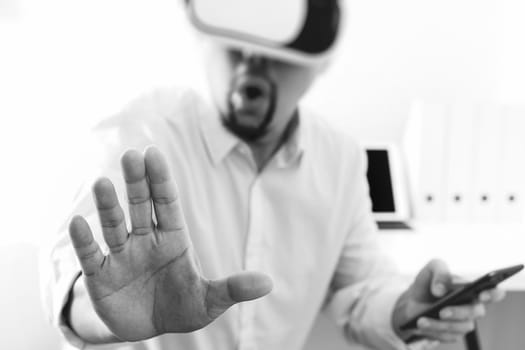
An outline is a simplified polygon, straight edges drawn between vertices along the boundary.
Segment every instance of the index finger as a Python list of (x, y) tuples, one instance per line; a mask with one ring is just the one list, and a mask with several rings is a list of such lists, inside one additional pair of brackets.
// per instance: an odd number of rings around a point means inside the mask
[(430, 291), (433, 297), (441, 297), (451, 290), (451, 285), (452, 275), (450, 272), (448, 267), (444, 261), (437, 259), (433, 259), (426, 265), (416, 277), (415, 283), (420, 286), (424, 289), (429, 288)]
[(153, 147), (149, 147), (145, 153), (145, 158), (146, 172), (149, 180), (150, 190), (159, 229), (166, 232), (181, 231), (185, 230), (186, 226), (184, 217), (180, 203), (180, 199), (175, 182), (169, 173), (169, 169), (165, 158), (157, 148)]
[(485, 290), (479, 294), (479, 301), (486, 303), (498, 302), (502, 301), (505, 297), (506, 294), (504, 290), (500, 288), (495, 288), (493, 289)]

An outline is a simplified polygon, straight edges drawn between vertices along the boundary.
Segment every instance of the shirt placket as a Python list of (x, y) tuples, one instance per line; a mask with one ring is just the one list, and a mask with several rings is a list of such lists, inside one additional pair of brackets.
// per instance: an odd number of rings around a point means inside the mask
[[(263, 199), (261, 187), (261, 179), (259, 175), (255, 180), (252, 186), (250, 194), (250, 208), (248, 229), (244, 261), (245, 270), (250, 271), (262, 271), (263, 223)], [(240, 335), (239, 350), (254, 350), (258, 349), (255, 339), (255, 330), (254, 323), (255, 311), (253, 303), (248, 302), (240, 304)]]

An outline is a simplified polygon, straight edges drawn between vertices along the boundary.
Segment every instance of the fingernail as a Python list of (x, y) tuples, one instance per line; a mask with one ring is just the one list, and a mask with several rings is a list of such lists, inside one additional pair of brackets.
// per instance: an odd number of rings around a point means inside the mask
[(445, 286), (442, 284), (436, 284), (434, 288), (434, 292), (436, 295), (437, 296), (442, 296), (445, 292)]
[(490, 296), (487, 292), (483, 292), (479, 295), (479, 299), (483, 302), (486, 302), (490, 300)]
[(432, 340), (434, 341), (430, 341), (429, 344), (430, 349), (431, 349), (440, 345), (441, 343), (441, 342), (437, 340)]
[(486, 311), (485, 307), (481, 307), (483, 308), (480, 308), (480, 317), (482, 317), (486, 315)]
[(425, 328), (430, 326), (430, 323), (428, 319), (424, 318), (420, 318), (418, 321), (418, 326), (421, 328)]
[(449, 309), (445, 309), (440, 312), (440, 317), (443, 318), (448, 318), (452, 317), (453, 314), (451, 310)]

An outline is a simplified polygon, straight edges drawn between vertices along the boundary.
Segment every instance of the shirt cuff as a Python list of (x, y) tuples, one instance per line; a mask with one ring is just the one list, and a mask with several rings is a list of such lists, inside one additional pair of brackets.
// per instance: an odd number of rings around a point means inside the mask
[(374, 292), (370, 292), (367, 302), (366, 312), (357, 313), (357, 317), (350, 317), (344, 329), (345, 334), (348, 338), (356, 340), (363, 344), (376, 349), (387, 350), (430, 350), (439, 346), (440, 342), (431, 340), (423, 339), (407, 345), (395, 332), (392, 323), (392, 315), (397, 302), (402, 293), (409, 287), (405, 282), (396, 280), (386, 285), (379, 286)]
[[(396, 283), (382, 288), (373, 293), (368, 301), (369, 305), (367, 308), (367, 317), (363, 319), (364, 323), (363, 328), (359, 327), (360, 333), (361, 341), (368, 345), (378, 349), (408, 350), (407, 344), (400, 339), (395, 332), (392, 326), (392, 314), (397, 301), (406, 288), (405, 283)], [(350, 324), (345, 328), (345, 332), (352, 332), (352, 328)]]
[(339, 325), (343, 327), (345, 337), (350, 340), (374, 349), (389, 350), (408, 350), (408, 346), (397, 336), (392, 327), (392, 313), (398, 299), (408, 286), (403, 280), (391, 279), (380, 279), (341, 289), (334, 294), (326, 310), (336, 322)]
[[(398, 337), (392, 326), (391, 317), (398, 299), (400, 296), (406, 289), (404, 284), (400, 284), (400, 285), (387, 291), (379, 299), (379, 303), (373, 306), (377, 308), (377, 315), (381, 315), (381, 307), (384, 307), (387, 312), (387, 317), (382, 318), (389, 323), (385, 323), (381, 324), (382, 320), (378, 320), (380, 327), (384, 327), (384, 336), (386, 341), (391, 345), (393, 349), (420, 350), (430, 350), (436, 348), (441, 343), (438, 341), (423, 339), (407, 345), (403, 340)], [(378, 349), (383, 349), (383, 347), (378, 347)]]
[(64, 273), (56, 284), (54, 293), (53, 294), (53, 303), (52, 318), (53, 324), (59, 328), (66, 341), (75, 348), (80, 349), (85, 349), (86, 344), (70, 327), (66, 321), (63, 312), (64, 308), (68, 301), (74, 284), (81, 274), (81, 271), (69, 271), (68, 273)]

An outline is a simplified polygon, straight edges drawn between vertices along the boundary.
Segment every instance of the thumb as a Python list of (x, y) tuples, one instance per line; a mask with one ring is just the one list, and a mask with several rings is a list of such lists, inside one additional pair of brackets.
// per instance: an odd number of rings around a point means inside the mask
[(451, 282), (451, 275), (447, 266), (442, 260), (432, 260), (420, 271), (416, 278), (412, 287), (413, 292), (417, 300), (423, 301), (427, 302), (445, 295)]
[(259, 298), (269, 293), (273, 287), (273, 283), (270, 277), (264, 274), (256, 272), (243, 272), (221, 280), (209, 281), (208, 291), (206, 299), (208, 314), (213, 320), (234, 304)]

